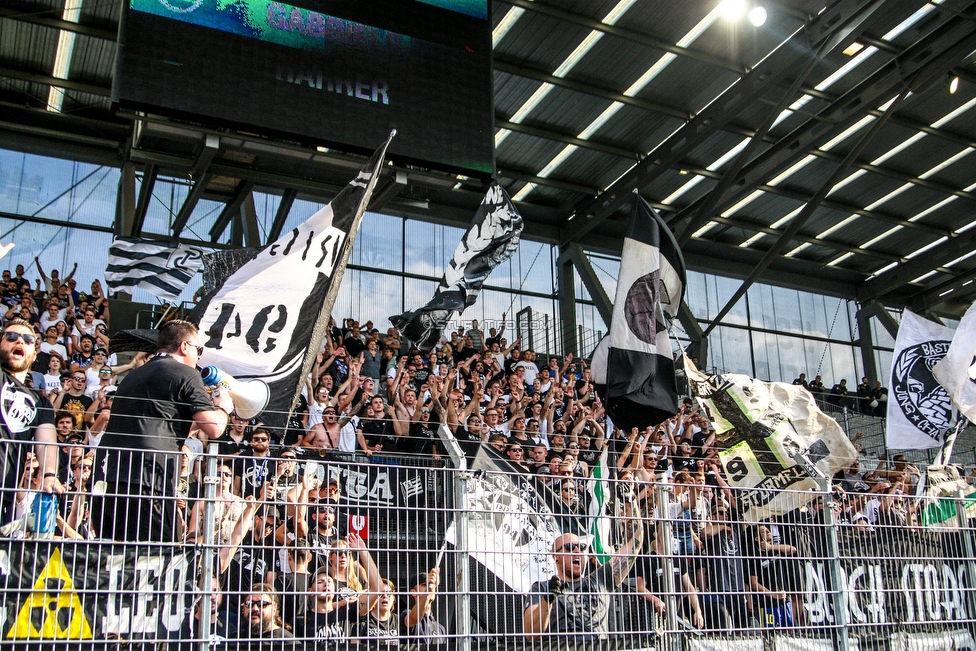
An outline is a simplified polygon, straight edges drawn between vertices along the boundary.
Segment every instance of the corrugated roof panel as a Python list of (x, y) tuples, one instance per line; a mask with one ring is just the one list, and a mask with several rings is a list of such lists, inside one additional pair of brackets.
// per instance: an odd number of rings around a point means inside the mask
[(89, 37), (82, 35), (77, 35), (70, 68), (69, 77), (75, 79), (103, 84), (110, 88), (112, 80), (112, 75), (117, 47), (115, 42)]
[(532, 95), (540, 87), (541, 82), (497, 71), (493, 74), (495, 82), (494, 86), (495, 112), (507, 117), (512, 116)]
[(575, 135), (581, 132), (612, 103), (608, 100), (562, 88), (555, 88), (550, 93), (549, 100), (530, 113), (529, 117), (524, 122), (539, 125), (544, 125), (557, 131), (566, 131), (571, 132)]
[(498, 166), (503, 168), (507, 166), (520, 170), (530, 170), (534, 173), (542, 169), (536, 165), (541, 160), (551, 160), (565, 145), (554, 141), (524, 134), (517, 132), (512, 132), (496, 150), (496, 157)]
[(5, 67), (51, 75), (58, 41), (58, 30), (9, 19), (0, 19), (0, 59)]
[(590, 32), (588, 28), (565, 22), (536, 12), (526, 11), (506, 35), (494, 48), (495, 53), (506, 57), (528, 62), (551, 73), (568, 57)]

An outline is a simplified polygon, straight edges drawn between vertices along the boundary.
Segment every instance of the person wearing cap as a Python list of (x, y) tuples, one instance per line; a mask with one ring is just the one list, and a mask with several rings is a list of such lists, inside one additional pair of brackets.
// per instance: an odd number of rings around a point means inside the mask
[(400, 617), (403, 628), (403, 643), (431, 646), (441, 646), (447, 644), (447, 632), (445, 627), (437, 621), (433, 614), (433, 607), (440, 581), (439, 569), (433, 568), (426, 572), (422, 572), (416, 575), (411, 582), (409, 592), (412, 604), (410, 608), (401, 612)]
[[(565, 533), (557, 537), (551, 547), (556, 572), (550, 579), (535, 582), (530, 589), (523, 615), (523, 629), (528, 639), (536, 639), (547, 633), (561, 636), (557, 643), (584, 640), (604, 639), (608, 638), (608, 620), (611, 607), (611, 593), (621, 585), (632, 569), (643, 540), (643, 526), (638, 522), (628, 521), (626, 525), (628, 538), (604, 565), (588, 573), (589, 561), (588, 544), (575, 533)], [(562, 636), (571, 635), (571, 639)]]

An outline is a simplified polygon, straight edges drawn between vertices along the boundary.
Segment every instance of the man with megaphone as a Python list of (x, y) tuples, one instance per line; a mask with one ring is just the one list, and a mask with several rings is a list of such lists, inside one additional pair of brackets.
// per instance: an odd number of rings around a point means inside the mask
[(158, 353), (144, 365), (131, 371), (118, 387), (109, 422), (99, 447), (91, 514), (92, 526), (100, 537), (129, 542), (177, 542), (183, 539), (183, 526), (176, 509), (176, 487), (180, 474), (180, 449), (192, 427), (198, 427), (210, 440), (222, 436), (234, 407), (230, 392), (224, 391), (209, 395), (199, 374), (195, 369), (203, 350), (196, 326), (187, 321), (175, 320), (165, 323), (158, 331)]

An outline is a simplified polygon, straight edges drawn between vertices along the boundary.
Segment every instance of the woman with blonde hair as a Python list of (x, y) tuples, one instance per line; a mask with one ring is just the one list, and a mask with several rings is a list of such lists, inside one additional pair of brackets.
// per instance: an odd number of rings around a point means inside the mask
[(351, 603), (355, 603), (366, 590), (365, 584), (368, 579), (366, 570), (349, 547), (348, 541), (339, 539), (329, 554), (329, 574), (335, 581), (336, 607), (343, 607)]
[[(218, 468), (219, 481), (217, 485), (216, 496), (214, 503), (215, 531), (215, 542), (220, 545), (227, 545), (233, 532), (244, 511), (244, 500), (233, 493), (234, 474), (231, 467), (226, 464), (221, 464)], [(202, 538), (202, 526), (205, 504), (205, 500), (198, 500), (193, 507), (187, 529), (187, 542), (192, 542)]]

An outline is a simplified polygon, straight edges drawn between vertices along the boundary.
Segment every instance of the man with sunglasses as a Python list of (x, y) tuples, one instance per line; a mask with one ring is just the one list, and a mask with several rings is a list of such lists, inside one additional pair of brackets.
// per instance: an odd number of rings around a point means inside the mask
[(627, 577), (635, 561), (643, 540), (643, 528), (637, 520), (624, 523), (629, 537), (611, 557), (609, 561), (595, 570), (589, 571), (588, 545), (576, 533), (565, 533), (557, 537), (552, 546), (555, 574), (550, 579), (534, 583), (530, 590), (523, 616), (523, 630), (529, 639), (538, 638), (547, 633), (559, 636), (555, 643), (561, 646), (584, 640), (606, 639), (608, 635), (608, 617), (612, 602), (612, 594)]
[(57, 438), (53, 410), (50, 403), (40, 392), (26, 386), (24, 382), (36, 357), (39, 341), (32, 327), (24, 321), (13, 319), (4, 326), (0, 340), (0, 366), (2, 370), (2, 391), (3, 399), (0, 403), (0, 434), (8, 443), (0, 447), (0, 462), (2, 466), (2, 489), (0, 493), (0, 523), (9, 522), (17, 483), (30, 449), (25, 442), (30, 441), (50, 445), (36, 446), (34, 452), (41, 461), (41, 488), (47, 493), (64, 491), (57, 483), (58, 459)]
[(218, 438), (226, 427), (233, 403), (227, 391), (210, 398), (195, 367), (203, 350), (196, 326), (186, 321), (174, 320), (166, 323), (158, 330), (158, 353), (145, 364), (129, 372), (118, 387), (107, 428), (98, 449), (95, 492), (102, 495), (92, 503), (92, 525), (99, 536), (120, 541), (171, 542), (182, 540), (182, 526), (176, 514), (176, 487), (180, 474), (181, 446), (194, 426), (210, 439)]

